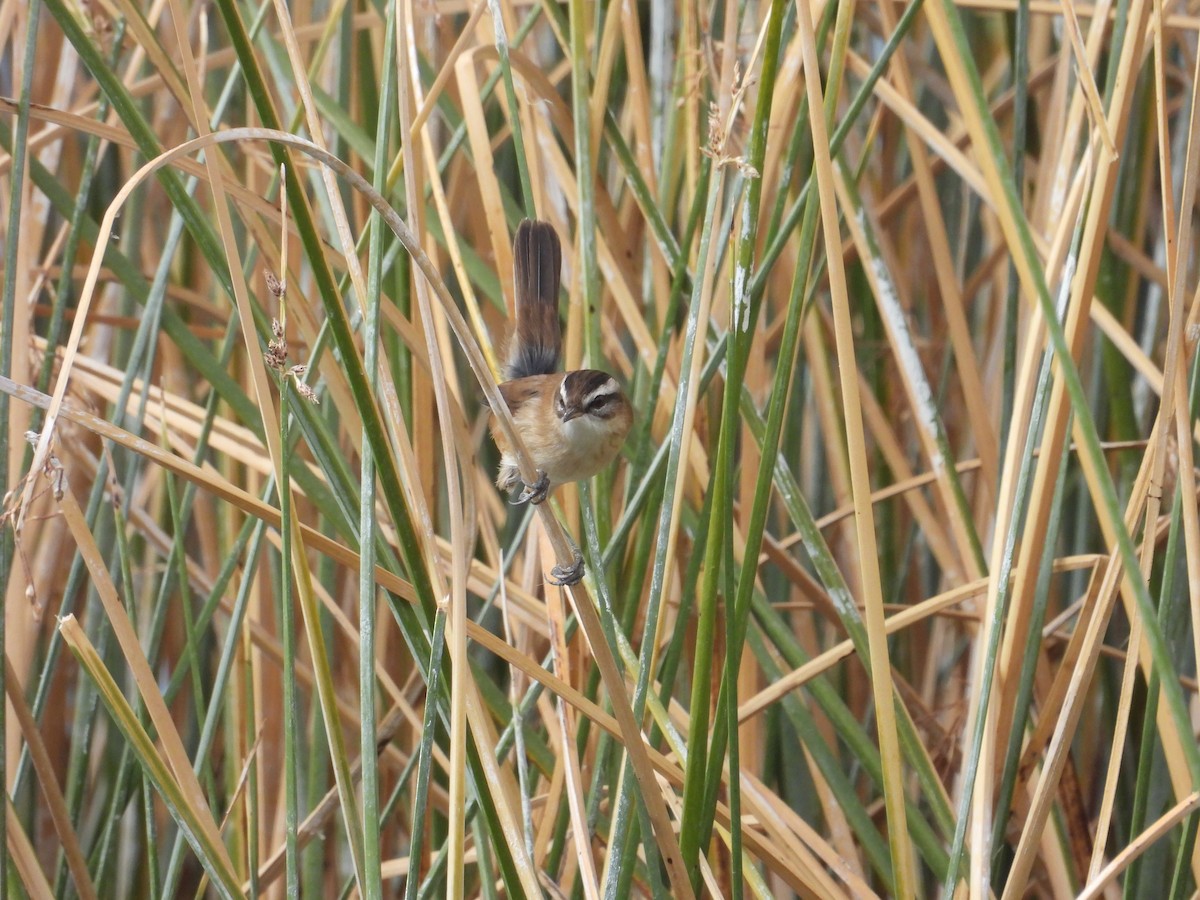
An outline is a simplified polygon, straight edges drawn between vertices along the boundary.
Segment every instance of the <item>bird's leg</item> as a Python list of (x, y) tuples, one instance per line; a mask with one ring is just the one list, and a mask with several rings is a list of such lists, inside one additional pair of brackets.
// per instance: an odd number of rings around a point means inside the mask
[(580, 550), (574, 549), (574, 562), (570, 565), (557, 565), (552, 569), (548, 578), (549, 583), (559, 586), (568, 586), (576, 584), (582, 580), (585, 570), (584, 560)]
[(513, 501), (513, 505), (520, 505), (530, 502), (536, 505), (541, 504), (546, 498), (550, 489), (550, 479), (544, 471), (538, 470), (538, 480), (533, 484), (525, 483), (521, 494)]

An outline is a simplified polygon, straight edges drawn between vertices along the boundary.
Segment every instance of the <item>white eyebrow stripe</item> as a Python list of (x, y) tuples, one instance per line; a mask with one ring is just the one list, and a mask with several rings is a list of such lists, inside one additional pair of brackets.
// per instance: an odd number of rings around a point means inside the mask
[(565, 377), (560, 384), (559, 393), (561, 401), (564, 405), (568, 403), (567, 386), (567, 380)]
[(617, 385), (610, 379), (599, 387), (595, 389), (587, 395), (584, 400), (584, 407), (589, 406), (598, 399), (602, 397), (614, 396), (618, 391)]

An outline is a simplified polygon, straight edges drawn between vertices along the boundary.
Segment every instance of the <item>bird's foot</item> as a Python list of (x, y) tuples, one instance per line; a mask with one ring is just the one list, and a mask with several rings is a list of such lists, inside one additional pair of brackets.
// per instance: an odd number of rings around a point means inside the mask
[(572, 565), (556, 565), (551, 571), (548, 579), (549, 583), (559, 586), (568, 586), (576, 584), (582, 580), (585, 570), (584, 561), (581, 553), (576, 551)]
[(513, 501), (513, 505), (521, 505), (530, 502), (536, 505), (541, 504), (546, 498), (550, 489), (550, 479), (544, 471), (538, 470), (538, 480), (533, 484), (524, 484), (524, 488), (519, 496)]

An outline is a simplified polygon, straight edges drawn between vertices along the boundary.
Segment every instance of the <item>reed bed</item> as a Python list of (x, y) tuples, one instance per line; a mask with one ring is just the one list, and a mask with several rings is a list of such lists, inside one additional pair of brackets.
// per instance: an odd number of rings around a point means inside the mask
[[(0, 376), (4, 686), (0, 892), (12, 897), (344, 896), (1194, 897), (1200, 880), (1196, 663), (1200, 646), (1200, 534), (1194, 449), (1200, 398), (1195, 203), (1200, 167), (1197, 3), (1015, 0), (725, 4), (439, 0), (393, 4), (0, 0), (0, 228), (4, 228)], [(563, 336), (567, 366), (607, 368), (629, 389), (636, 424), (616, 466), (533, 510), (510, 506), (493, 485), (498, 455), (485, 430), (513, 308), (511, 234), (525, 216), (549, 220), (564, 240)], [(544, 574), (580, 547), (587, 579), (560, 590)]]

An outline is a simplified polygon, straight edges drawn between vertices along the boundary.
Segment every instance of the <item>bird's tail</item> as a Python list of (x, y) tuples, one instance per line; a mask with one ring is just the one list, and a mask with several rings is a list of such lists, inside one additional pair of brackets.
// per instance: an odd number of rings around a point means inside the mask
[(519, 225), (514, 239), (515, 329), (505, 367), (505, 377), (509, 380), (532, 375), (553, 373), (558, 370), (561, 342), (561, 329), (558, 313), (558, 298), (561, 268), (561, 248), (558, 236), (549, 223), (526, 219)]

